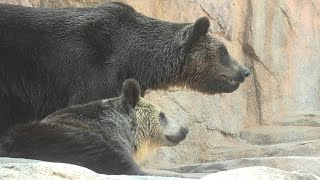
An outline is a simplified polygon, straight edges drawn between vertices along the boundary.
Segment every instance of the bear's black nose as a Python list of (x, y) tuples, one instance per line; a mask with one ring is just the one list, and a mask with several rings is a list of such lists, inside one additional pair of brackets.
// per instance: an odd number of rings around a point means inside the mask
[(173, 135), (167, 135), (165, 136), (167, 140), (168, 140), (175, 145), (179, 143), (180, 142), (185, 139), (189, 131), (189, 128), (187, 127), (180, 127), (179, 132)]
[(248, 77), (251, 73), (249, 69), (245, 68), (242, 72), (242, 74), (246, 77)]
[(189, 128), (187, 127), (182, 127), (180, 130), (183, 135), (187, 135), (189, 131)]

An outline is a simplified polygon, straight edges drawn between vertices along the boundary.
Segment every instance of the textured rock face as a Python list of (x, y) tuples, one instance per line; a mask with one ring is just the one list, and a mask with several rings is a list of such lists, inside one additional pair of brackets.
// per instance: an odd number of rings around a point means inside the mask
[(320, 166), (320, 157), (307, 157), (291, 156), (286, 157), (270, 157), (250, 158), (246, 158), (233, 160), (205, 163), (198, 165), (194, 165), (184, 166), (177, 168), (171, 169), (171, 171), (184, 174), (189, 173), (189, 174), (194, 173), (214, 173), (218, 172), (232, 170), (247, 167), (262, 166), (267, 167), (274, 168), (286, 171), (297, 171), (308, 174), (309, 173), (320, 176), (319, 168)]
[(320, 12), (319, 14), (320, 1), (305, 0), (301, 1), (295, 0), (288, 0), (286, 1), (270, 1), (266, 2), (254, 1), (248, 1), (248, 9), (245, 20), (247, 26), (245, 30), (243, 42), (243, 49), (246, 54), (246, 59), (250, 59), (253, 63), (255, 78), (256, 93), (258, 94), (259, 107), (260, 123), (271, 123), (278, 119), (282, 112), (299, 111), (313, 111), (319, 109), (319, 62), (319, 54), (316, 53), (320, 46)]
[(0, 179), (13, 180), (19, 179), (30, 180), (50, 179), (51, 180), (157, 180), (187, 180), (187, 178), (160, 177), (144, 176), (139, 177), (139, 176), (114, 175), (108, 175), (98, 174), (86, 168), (74, 165), (59, 163), (53, 163), (34, 160), (22, 159), (4, 158), (0, 158)]
[(227, 179), (248, 180), (265, 179), (274, 180), (280, 179), (301, 180), (317, 180), (320, 178), (316, 176), (311, 174), (304, 174), (297, 172), (289, 172), (277, 169), (265, 167), (260, 167), (259, 166), (255, 167), (241, 168), (239, 169), (221, 172), (209, 175), (202, 178), (202, 180), (223, 179)]
[[(186, 90), (154, 91), (148, 93), (146, 97), (162, 108), (168, 115), (185, 123), (191, 128), (186, 140), (176, 147), (172, 148), (163, 148), (156, 156), (157, 165), (161, 166), (169, 164), (201, 162), (246, 157), (284, 155), (312, 155), (319, 146), (318, 140), (304, 145), (304, 140), (313, 140), (319, 138), (317, 131), (309, 132), (309, 127), (301, 128), (297, 126), (307, 126), (319, 127), (319, 119), (309, 116), (309, 111), (317, 111), (320, 107), (319, 87), (320, 79), (320, 53), (320, 0), (283, 0), (269, 1), (249, 0), (245, 1), (239, 0), (218, 0), (214, 1), (208, 0), (120, 0), (131, 5), (138, 11), (146, 15), (168, 21), (183, 22), (194, 22), (198, 17), (207, 16), (211, 19), (211, 27), (216, 37), (226, 43), (232, 56), (250, 68), (253, 73), (236, 92), (229, 94), (210, 96)], [(77, 7), (94, 5), (107, 0), (61, 0), (51, 1), (29, 0), (33, 6), (48, 6), (52, 7), (71, 6)], [(255, 127), (262, 125), (273, 125), (279, 126), (276, 132), (271, 132), (267, 129)], [(266, 146), (252, 146), (249, 144), (269, 144)], [(301, 111), (301, 115), (292, 115), (291, 112)], [(296, 126), (298, 127), (287, 127), (282, 133), (281, 126)], [(239, 133), (246, 142), (237, 140)], [(21, 2), (10, 0), (11, 3)], [(289, 143), (287, 144), (274, 144), (276, 143)], [(249, 126), (249, 129), (241, 130)], [(291, 151), (291, 147), (296, 147)]]
[(31, 1), (25, 0), (0, 0), (0, 3), (6, 3), (18, 5), (27, 6), (32, 6), (30, 2)]
[(102, 0), (30, 0), (30, 1), (32, 4), (32, 6), (51, 7), (78, 7), (91, 6), (96, 5), (104, 1)]
[(240, 132), (240, 138), (244, 140), (245, 140), (251, 144), (259, 145), (272, 144), (277, 144), (281, 143), (294, 142), (308, 140), (315, 140), (320, 139), (320, 127), (300, 126), (262, 126), (258, 127), (248, 128)]
[[(212, 179), (242, 179), (246, 180), (251, 179), (284, 179), (311, 180), (320, 178), (317, 174), (319, 174), (317, 168), (319, 168), (319, 158), (304, 158), (271, 159), (267, 160), (259, 159), (255, 159), (239, 160), (235, 162), (228, 162), (219, 164), (217, 163), (206, 164), (199, 166), (190, 166), (179, 168), (184, 170), (184, 172), (180, 172), (157, 170), (159, 171), (149, 170), (149, 173), (154, 174), (153, 176), (142, 176), (106, 175), (98, 174), (88, 169), (74, 165), (59, 163), (53, 163), (34, 160), (6, 158), (0, 158), (0, 179), (12, 180), (17, 179), (32, 180), (45, 179), (64, 180), (62, 179), (73, 180), (186, 180), (190, 178), (195, 179), (211, 180)], [(291, 171), (289, 166), (288, 170), (279, 169), (261, 166), (264, 164), (270, 165), (289, 162), (293, 160), (298, 167), (305, 164), (309, 167), (310, 172), (304, 172), (308, 168), (303, 167), (300, 172)], [(244, 165), (245, 168), (239, 168), (239, 163)], [(155, 175), (166, 175), (169, 177), (161, 177)], [(217, 167), (221, 168), (217, 171)], [(186, 178), (178, 178), (180, 177), (188, 177)], [(212, 172), (218, 172), (212, 174)], [(172, 177), (174, 176), (180, 176), (178, 177)]]

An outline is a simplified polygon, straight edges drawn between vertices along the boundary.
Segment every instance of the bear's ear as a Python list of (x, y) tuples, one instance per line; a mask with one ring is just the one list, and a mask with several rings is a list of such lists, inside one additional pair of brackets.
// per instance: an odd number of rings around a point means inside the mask
[(125, 108), (135, 108), (135, 107), (139, 101), (141, 96), (141, 91), (139, 83), (134, 79), (127, 79), (123, 84), (123, 104)]
[(199, 18), (195, 23), (195, 24), (185, 29), (184, 30), (182, 33), (182, 44), (186, 44), (188, 45), (194, 43), (200, 39), (200, 37), (202, 37), (206, 35), (209, 30), (210, 24), (210, 22), (208, 18), (206, 17), (201, 17), (203, 18)]

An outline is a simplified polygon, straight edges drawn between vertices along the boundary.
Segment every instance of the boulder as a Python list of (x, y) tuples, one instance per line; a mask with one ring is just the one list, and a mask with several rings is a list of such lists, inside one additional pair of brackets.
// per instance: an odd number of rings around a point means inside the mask
[(98, 174), (86, 168), (74, 165), (61, 163), (56, 163), (24, 159), (4, 158), (0, 158), (0, 179), (13, 180), (17, 179), (32, 180), (48, 179), (57, 180), (156, 180), (182, 180), (187, 178), (162, 177), (150, 176), (137, 176), (115, 175), (106, 175)]
[(27, 6), (31, 7), (32, 6), (29, 0), (0, 0), (0, 3), (5, 3), (18, 5)]
[[(292, 157), (288, 158), (275, 158), (255, 159), (257, 158), (211, 163), (199, 165), (180, 167), (179, 169), (163, 170), (146, 170), (150, 173), (155, 175), (153, 176), (137, 176), (115, 175), (106, 175), (98, 174), (88, 169), (74, 165), (60, 163), (56, 163), (33, 160), (13, 158), (0, 158), (0, 179), (4, 179), (8, 180), (19, 179), (33, 180), (44, 179), (62, 180), (66, 179), (71, 180), (134, 180), (187, 180), (190, 178), (207, 180), (208, 179), (260, 179), (291, 179), (308, 180), (319, 179), (317, 168), (319, 169), (319, 157), (299, 158), (301, 157)], [(265, 166), (273, 166), (277, 165), (281, 168), (286, 170), (277, 169)], [(290, 170), (295, 166), (300, 169), (299, 172)], [(182, 178), (174, 177), (172, 176), (189, 177), (189, 178)], [(170, 177), (160, 177), (165, 175)], [(219, 171), (216, 173), (212, 172)], [(238, 168), (242, 166), (243, 168)]]

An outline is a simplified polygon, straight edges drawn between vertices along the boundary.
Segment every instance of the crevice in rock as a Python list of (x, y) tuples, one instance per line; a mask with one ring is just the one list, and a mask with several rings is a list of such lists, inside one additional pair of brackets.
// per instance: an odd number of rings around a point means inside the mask
[(220, 20), (218, 20), (210, 15), (210, 14), (199, 2), (199, 5), (201, 9), (204, 13), (209, 19), (214, 21), (222, 31), (223, 32), (217, 33), (220, 35), (224, 38), (228, 40), (229, 41), (231, 41), (231, 37), (230, 37), (226, 34), (226, 30), (223, 26), (219, 21)]
[(54, 177), (65, 179), (64, 178), (68, 179), (68, 177), (64, 174), (60, 172), (56, 172), (54, 171), (50, 174)]
[(170, 100), (180, 107), (181, 109), (187, 113), (189, 112), (176, 100), (176, 99), (171, 97), (171, 96), (168, 95), (168, 93), (164, 92)]
[(233, 138), (237, 137), (237, 135), (229, 132), (226, 132), (218, 128), (211, 128), (208, 126), (206, 126), (207, 131), (216, 131), (223, 135), (224, 137), (228, 137)]
[(262, 62), (255, 52), (255, 51), (252, 46), (251, 46), (247, 43), (245, 43), (242, 48), (243, 52), (245, 53), (251, 58), (262, 65), (272, 76), (278, 83), (279, 84), (280, 82), (276, 77), (272, 71)]
[(286, 18), (287, 21), (291, 31), (294, 32), (293, 29), (290, 19), (288, 15), (285, 11), (286, 10), (283, 10), (279, 5), (280, 9)]
[[(257, 79), (257, 75), (255, 67), (253, 58), (249, 58), (252, 69), (252, 73), (255, 91), (258, 108), (258, 112), (257, 110), (258, 116), (258, 122), (259, 124), (263, 124), (262, 121), (262, 104), (261, 91), (259, 88), (259, 83)], [(247, 12), (245, 18), (245, 25), (243, 34), (241, 44), (249, 44), (249, 40), (251, 36), (252, 32), (252, 26), (251, 28), (253, 12), (252, 5), (251, 1), (249, 0), (247, 6)], [(244, 49), (242, 49), (244, 53), (245, 53)], [(245, 54), (246, 56), (248, 55), (246, 54)]]
[(188, 116), (194, 118), (194, 116), (193, 115), (189, 113), (189, 111), (180, 104), (176, 99), (172, 97), (166, 92), (164, 92), (169, 99), (175, 104), (181, 108)]
[(210, 19), (216, 22), (219, 27), (223, 30), (224, 33), (225, 31), (225, 29), (224, 28), (219, 21), (214, 18), (205, 10), (201, 4), (199, 4), (201, 9), (202, 9), (202, 10), (209, 18)]
[(316, 6), (312, 0), (309, 0), (309, 1), (314, 8), (315, 8), (317, 16), (318, 15), (320, 15), (320, 11), (317, 6)]
[(5, 166), (2, 168), (13, 169), (17, 169), (16, 166), (11, 165), (9, 166)]
[(256, 70), (254, 66), (254, 62), (253, 58), (250, 58), (252, 66), (252, 71), (254, 82), (256, 96), (258, 107), (259, 124), (262, 125), (263, 125), (262, 114), (262, 97), (261, 93), (262, 94), (259, 81), (258, 82)]

